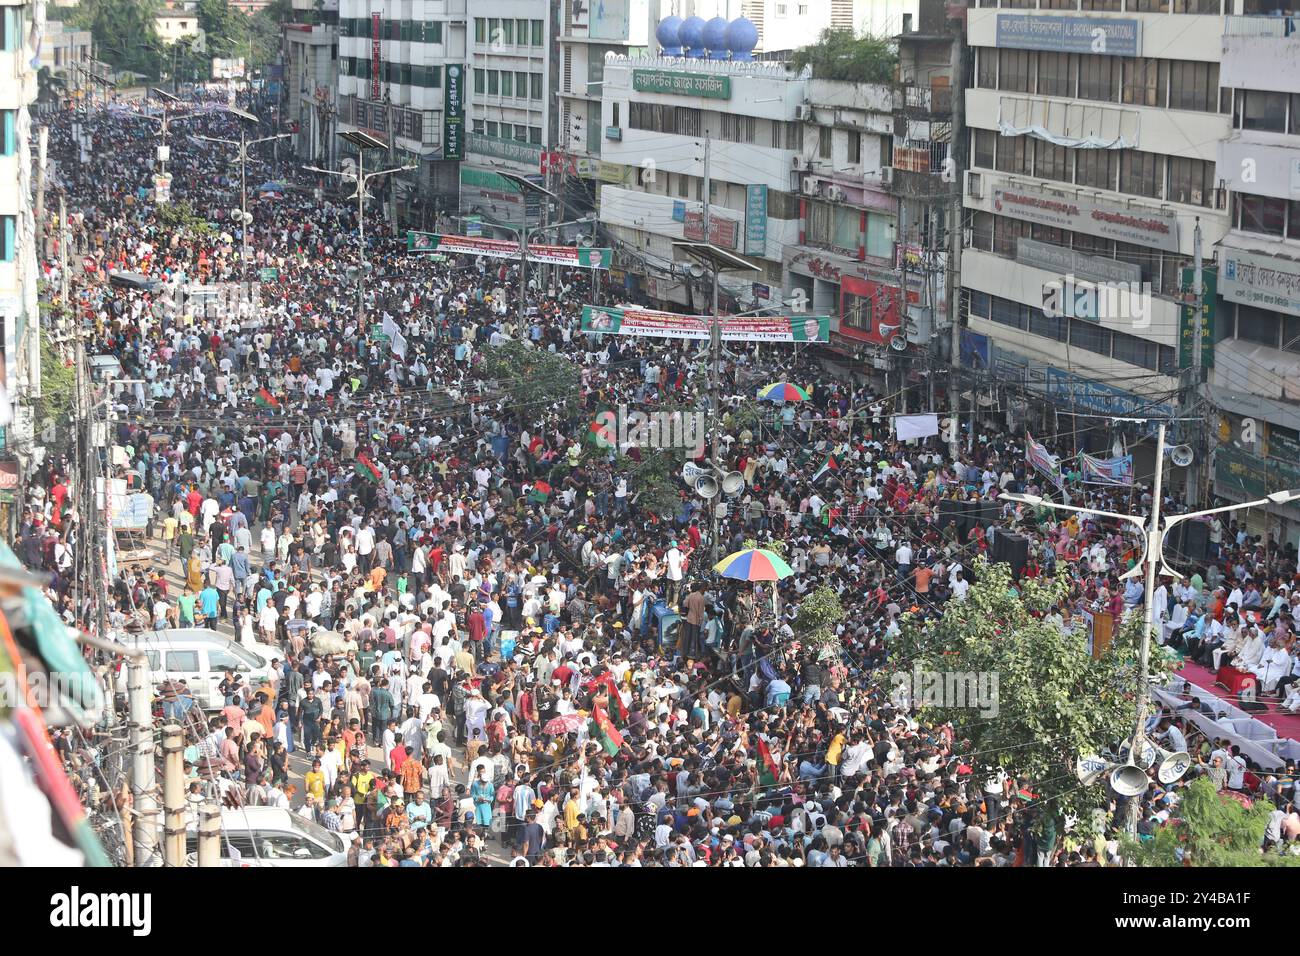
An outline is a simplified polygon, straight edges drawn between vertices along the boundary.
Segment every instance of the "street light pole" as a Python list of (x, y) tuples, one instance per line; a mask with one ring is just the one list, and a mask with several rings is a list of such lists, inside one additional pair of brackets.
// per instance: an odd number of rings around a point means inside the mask
[[(1148, 517), (1110, 512), (1052, 502), (1035, 495), (1003, 493), (998, 498), (1032, 506), (1106, 517), (1132, 524), (1143, 533), (1144, 549), (1142, 561), (1119, 577), (1122, 581), (1145, 571), (1143, 625), (1139, 647), (1139, 685), (1136, 691), (1135, 724), (1129, 752), (1131, 761), (1136, 762), (1145, 750), (1145, 727), (1149, 710), (1148, 682), (1151, 634), (1155, 626), (1154, 594), (1158, 563), (1162, 574), (1180, 578), (1184, 576), (1168, 567), (1163, 556), (1164, 542), (1175, 525), (1206, 516), (1273, 504), (1281, 505), (1300, 498), (1300, 490), (1273, 492), (1262, 499), (1162, 518), (1161, 512), (1166, 430), (1166, 423), (1160, 422), (1158, 427), (1152, 510)], [(1126, 827), (1131, 838), (1137, 839), (1139, 796), (1130, 798)]]

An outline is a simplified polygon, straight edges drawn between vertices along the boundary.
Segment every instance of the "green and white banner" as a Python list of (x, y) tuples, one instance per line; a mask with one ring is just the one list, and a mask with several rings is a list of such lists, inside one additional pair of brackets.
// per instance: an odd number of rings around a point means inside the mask
[[(582, 332), (698, 340), (710, 338), (711, 317), (686, 315), (628, 307), (609, 307), (586, 305), (583, 311)], [(721, 339), (725, 341), (766, 342), (828, 342), (830, 321), (828, 316), (724, 316), (721, 320)]]
[[(452, 236), (426, 232), (408, 231), (408, 252), (479, 256), (518, 260), (521, 246), (515, 241), (462, 236)], [(566, 266), (609, 270), (612, 260), (612, 251), (607, 249), (530, 244), (527, 248), (528, 261)]]

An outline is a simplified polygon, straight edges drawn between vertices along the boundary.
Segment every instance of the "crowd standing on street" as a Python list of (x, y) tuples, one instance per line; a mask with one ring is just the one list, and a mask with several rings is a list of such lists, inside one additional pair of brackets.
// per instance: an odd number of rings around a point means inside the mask
[[(241, 258), (239, 170), (221, 148), (173, 130), (171, 213), (147, 195), (157, 126), (121, 107), (54, 116), (49, 147), (70, 219), (70, 314), (93, 355), (116, 357), (128, 382), (112, 395), (116, 477), (154, 498), (149, 559), (121, 563), (106, 596), (72, 588), (79, 516), (70, 462), (51, 454), (32, 487), (16, 549), (27, 565), (53, 572), (53, 599), (69, 621), (92, 626), (101, 600), (114, 633), (210, 627), (274, 660), (260, 686), (227, 672), (220, 706), (198, 707), (183, 681), (158, 687), (160, 714), (185, 722), (194, 798), (217, 791), (227, 806), (279, 805), (351, 838), (351, 862), (372, 866), (923, 866), (1114, 865), (1123, 808), (1112, 797), (1108, 832), (1094, 840), (1055, 830), (1019, 780), (987, 775), (952, 726), (923, 723), (877, 679), (902, 615), (932, 616), (965, 597), (996, 533), (1013, 526), (1032, 541), (1024, 575), (1069, 581), (1058, 625), (1071, 630), (1092, 607), (1122, 615), (1144, 601), (1142, 583), (1119, 578), (1141, 555), (1140, 539), (1094, 516), (1039, 513), (996, 498), (1002, 491), (1040, 492), (1022, 437), (979, 426), (961, 438), (957, 455), (934, 439), (899, 444), (871, 386), (835, 376), (800, 345), (725, 358), (724, 463), (746, 480), (718, 527), (720, 553), (777, 542), (795, 573), (777, 585), (723, 583), (710, 575), (711, 526), (707, 503), (682, 482), (675, 506), (646, 506), (627, 457), (590, 440), (590, 422), (605, 407), (706, 407), (708, 373), (694, 343), (582, 333), (580, 311), (592, 292), (583, 269), (531, 279), (522, 309), (512, 261), (409, 256), (376, 202), (367, 213), (364, 309), (357, 310), (357, 210), (266, 147), (249, 164), (247, 182), (283, 184), (250, 200), (249, 261)], [(1163, 642), (1191, 658), (1253, 670), (1283, 707), (1300, 711), (1296, 554), (1217, 520), (1210, 526), (1211, 558), (1186, 582), (1162, 584), (1155, 598)], [(1157, 740), (1192, 752), (1197, 774), (1277, 803), (1272, 849), (1297, 845), (1294, 767), (1270, 775), (1172, 714), (1154, 715)], [(580, 393), (524, 404), (483, 374), (484, 355), (513, 341), (569, 358), (581, 368)], [(802, 647), (791, 625), (802, 597), (829, 584), (847, 609), (835, 654)], [(749, 412), (753, 382), (798, 381), (812, 400)], [(964, 531), (941, 515), (941, 501), (997, 502), (996, 521)], [(1178, 786), (1145, 795), (1140, 827), (1147, 836), (1177, 809)], [(1076, 504), (1125, 511), (1130, 490), (1071, 486)], [(240, 121), (213, 104), (188, 129), (230, 139)], [(255, 291), (215, 308), (184, 290), (244, 281)], [(68, 743), (63, 758), (89, 789), (96, 754)], [(109, 283), (113, 271), (159, 280), (152, 290)], [(74, 121), (95, 139), (87, 162), (74, 153)], [(667, 641), (658, 624), (667, 609), (682, 619)], [(53, 289), (60, 280), (56, 258), (44, 264)]]

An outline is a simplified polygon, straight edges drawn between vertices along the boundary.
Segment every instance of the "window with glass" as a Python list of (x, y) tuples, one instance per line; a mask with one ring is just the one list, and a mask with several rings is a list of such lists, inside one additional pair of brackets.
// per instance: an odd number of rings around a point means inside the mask
[(502, 39), (503, 43), (509, 46), (515, 45), (515, 20), (510, 18), (502, 20), (502, 28), (503, 32)]
[(1217, 112), (1219, 100), (1219, 64), (1191, 61), (1174, 61), (1170, 63), (1169, 104), (1170, 109), (1209, 112)]
[(1037, 57), (1037, 90), (1039, 95), (1069, 97), (1074, 96), (1073, 81), (1073, 60), (1070, 54), (1062, 53), (1038, 52)]
[(474, 31), (475, 42), (479, 44), (483, 44), (487, 42), (487, 25), (486, 18), (480, 17), (474, 19)]
[(535, 47), (540, 47), (544, 45), (544, 38), (543, 21), (539, 19), (531, 20), (531, 45)]
[(982, 47), (977, 49), (977, 60), (976, 85), (981, 88), (990, 89), (997, 89), (997, 77), (998, 51), (992, 48)]
[(543, 77), (541, 73), (530, 73), (530, 93), (528, 98), (539, 101), (543, 99)]
[(1169, 186), (1166, 199), (1173, 202), (1209, 207), (1214, 205), (1215, 176), (1215, 166), (1213, 162), (1180, 157), (1171, 157), (1169, 161)]
[(1293, 135), (1300, 134), (1300, 94), (1291, 94), (1290, 99), (1290, 106), (1288, 132)]
[(1028, 320), (1027, 310), (1017, 302), (999, 297), (993, 297), (991, 301), (991, 321), (1024, 331), (1027, 330)]
[(422, 30), (422, 42), (438, 44), (442, 43), (443, 33), (443, 26), (442, 21), (433, 20), (424, 22)]
[(1120, 192), (1160, 199), (1163, 176), (1163, 157), (1153, 153), (1142, 152), (1137, 150), (1125, 150), (1122, 155), (1120, 173)]
[(1287, 200), (1241, 193), (1236, 193), (1235, 198), (1238, 207), (1237, 226), (1241, 230), (1260, 234), (1281, 237), (1285, 235), (1287, 215)]
[(991, 169), (995, 167), (995, 147), (998, 134), (991, 130), (972, 129), (971, 134), (972, 141), (971, 146), (972, 166)]
[(2, 215), (0, 219), (0, 262), (13, 262), (16, 255), (16, 239), (17, 219), (16, 215)]
[(1031, 234), (1030, 223), (1004, 216), (997, 216), (994, 223), (993, 240), (993, 253), (1009, 258), (1015, 258), (1018, 239), (1029, 238)]
[(1111, 351), (1112, 333), (1098, 325), (1086, 320), (1072, 319), (1069, 323), (1069, 345), (1099, 354), (1109, 356)]
[(1236, 338), (1276, 348), (1280, 346), (1281, 327), (1279, 314), (1264, 309), (1242, 304), (1236, 304)]
[(1282, 349), (1300, 353), (1300, 316), (1293, 316), (1287, 315), (1283, 317)]
[(856, 131), (849, 131), (847, 135), (847, 159), (850, 164), (861, 164), (861, 134)]
[(529, 142), (534, 145), (540, 144), (542, 141), (542, 129), (538, 126), (529, 126)]
[(14, 156), (17, 151), (17, 136), (16, 132), (17, 120), (17, 110), (7, 109), (0, 112), (0, 155), (7, 156)]
[(1000, 50), (999, 89), (1006, 91), (1030, 92), (1031, 65), (1031, 51), (1019, 50)]
[(1123, 102), (1127, 104), (1154, 107), (1164, 107), (1167, 93), (1164, 79), (1167, 69), (1166, 61), (1153, 58), (1134, 58), (1125, 60), (1122, 65), (1124, 81), (1123, 94)]
[(500, 127), (498, 121), (488, 121), (486, 124), (486, 135), (491, 138), (499, 138)]
[(1288, 95), (1283, 93), (1248, 90), (1238, 90), (1237, 128), (1275, 132), (1284, 132), (1287, 128), (1287, 115)]
[(1039, 309), (1029, 309), (1029, 333), (1064, 342), (1067, 336), (1068, 322), (1064, 317), (1049, 315)]
[(997, 171), (1030, 175), (1032, 150), (1029, 138), (1025, 136), (1006, 137), (1002, 135), (999, 139), (997, 150)]
[(473, 68), (473, 84), (474, 92), (482, 95), (485, 91), (485, 71), (480, 68)]
[(500, 91), (500, 73), (496, 70), (487, 70), (487, 77), (488, 87), (487, 89), (488, 95), (499, 95)]
[(990, 314), (991, 298), (989, 294), (974, 290), (969, 290), (968, 303), (968, 314), (974, 317), (988, 319)]
[(1078, 98), (1112, 103), (1117, 101), (1116, 92), (1119, 76), (1120, 58), (1106, 55), (1090, 55), (1078, 55)]
[(1116, 150), (1080, 148), (1074, 151), (1076, 160), (1075, 178), (1076, 184), (1101, 189), (1114, 190), (1116, 186), (1117, 166)]
[(1036, 177), (1070, 183), (1069, 151), (1066, 147), (1053, 144), (1039, 139), (1034, 146), (1035, 154), (1034, 173)]
[(993, 251), (994, 214), (977, 210), (973, 215), (971, 221), (971, 247), (983, 251)]
[(1158, 343), (1127, 333), (1113, 332), (1111, 356), (1117, 360), (1154, 371), (1159, 371), (1160, 348)]

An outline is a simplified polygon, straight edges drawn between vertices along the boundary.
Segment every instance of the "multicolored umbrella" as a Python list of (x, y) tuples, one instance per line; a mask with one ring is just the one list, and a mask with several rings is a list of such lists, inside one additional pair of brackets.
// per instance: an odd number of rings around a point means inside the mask
[(555, 736), (577, 730), (584, 722), (583, 718), (577, 714), (573, 713), (558, 716), (548, 721), (543, 727), (543, 732), (550, 735)]
[(761, 401), (784, 402), (808, 401), (810, 397), (808, 391), (796, 385), (785, 382), (777, 382), (764, 386), (757, 391), (757, 398)]
[(725, 557), (714, 566), (715, 571), (727, 578), (745, 581), (773, 581), (783, 579), (793, 574), (792, 568), (779, 555), (767, 549), (752, 548), (739, 551)]

